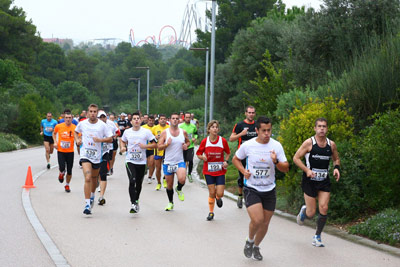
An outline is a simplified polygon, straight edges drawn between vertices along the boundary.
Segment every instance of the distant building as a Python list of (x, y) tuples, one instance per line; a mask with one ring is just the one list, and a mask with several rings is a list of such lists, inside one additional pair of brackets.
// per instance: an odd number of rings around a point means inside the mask
[(70, 50), (73, 46), (73, 41), (72, 39), (68, 39), (50, 38), (42, 38), (43, 42), (50, 43), (54, 43), (59, 45), (63, 48), (65, 48), (69, 47)]

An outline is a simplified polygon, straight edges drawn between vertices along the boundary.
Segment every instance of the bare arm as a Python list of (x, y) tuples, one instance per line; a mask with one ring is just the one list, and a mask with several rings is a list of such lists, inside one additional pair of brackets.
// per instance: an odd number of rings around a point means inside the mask
[(160, 151), (165, 149), (172, 141), (170, 138), (171, 142), (170, 142), (166, 144), (165, 145), (166, 133), (167, 132), (163, 131), (160, 136), (157, 146), (158, 150), (160, 150)]
[(249, 178), (251, 174), (249, 170), (245, 169), (242, 164), (240, 159), (235, 156), (237, 155), (235, 155), (232, 160), (233, 165), (243, 174), (246, 179), (248, 179)]
[(78, 132), (74, 132), (74, 138), (77, 145), (80, 146), (82, 144), (82, 140), (81, 135), (80, 137)]
[(241, 137), (247, 134), (247, 129), (242, 130), (240, 133), (236, 134), (235, 132), (232, 132), (231, 136), (229, 137), (229, 141), (232, 142), (237, 140)]
[(314, 177), (315, 175), (315, 173), (313, 172), (303, 163), (301, 159), (309, 152), (310, 152), (312, 147), (312, 143), (311, 139), (307, 139), (307, 140), (303, 142), (303, 143), (297, 151), (293, 158), (293, 162), (301, 169), (307, 174), (307, 177)]
[(120, 143), (120, 151), (121, 153), (125, 153), (127, 150), (127, 143), (125, 143), (121, 138)]
[[(332, 141), (331, 142), (332, 154), (332, 158), (334, 166), (339, 166), (340, 168), (340, 160), (339, 155), (336, 144)], [(340, 169), (338, 168), (334, 168), (333, 173), (333, 174), (335, 177), (337, 182), (339, 181), (340, 177)]]
[(185, 139), (185, 142), (182, 147), (183, 147), (183, 150), (187, 150), (190, 144), (190, 140), (189, 140), (187, 132), (184, 130), (183, 131)]

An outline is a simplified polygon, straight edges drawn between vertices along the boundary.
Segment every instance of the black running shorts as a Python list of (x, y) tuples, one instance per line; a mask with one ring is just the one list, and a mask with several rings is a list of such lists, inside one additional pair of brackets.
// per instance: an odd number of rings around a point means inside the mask
[(82, 163), (91, 163), (92, 167), (92, 169), (99, 169), (101, 164), (99, 163), (96, 164), (91, 162), (90, 160), (86, 159), (80, 159), (80, 164), (82, 167)]
[(54, 141), (52, 136), (49, 136), (43, 135), (44, 139), (44, 142), (49, 142), (50, 144), (54, 144)]
[(276, 192), (275, 187), (273, 190), (265, 192), (261, 192), (251, 188), (245, 186), (243, 189), (245, 204), (247, 208), (254, 204), (261, 203), (263, 207), (264, 210), (273, 211), (275, 210), (276, 202)]
[(303, 176), (301, 185), (304, 193), (309, 196), (315, 198), (318, 196), (318, 191), (330, 192), (331, 190), (331, 183), (329, 177), (322, 181), (316, 181), (310, 180), (309, 176), (308, 178)]

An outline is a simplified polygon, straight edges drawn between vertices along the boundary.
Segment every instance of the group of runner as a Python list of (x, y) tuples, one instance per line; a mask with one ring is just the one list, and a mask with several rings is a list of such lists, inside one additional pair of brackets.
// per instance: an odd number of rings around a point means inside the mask
[[(167, 115), (159, 114), (157, 126), (153, 115), (143, 116), (138, 112), (125, 119), (126, 114), (121, 114), (121, 118), (116, 122), (96, 105), (91, 103), (87, 112), (88, 118), (75, 126), (70, 111), (64, 112), (64, 122), (59, 124), (51, 118), (51, 113), (42, 121), (41, 132), (44, 136), (47, 165), (50, 169), (49, 157), (54, 147), (58, 150), (59, 170), (59, 182), (63, 182), (66, 167), (67, 177), (65, 191), (70, 192), (69, 184), (72, 172), (74, 140), (80, 149), (80, 162), (82, 166), (85, 182), (84, 187), (85, 203), (84, 214), (91, 214), (97, 185), (100, 177), (100, 196), (98, 200), (99, 205), (105, 204), (104, 194), (106, 187), (107, 175), (113, 174), (110, 166), (118, 147), (117, 136), (120, 135), (120, 154), (125, 153), (126, 168), (129, 181), (129, 192), (131, 203), (130, 213), (139, 213), (139, 200), (147, 164), (148, 170), (148, 183), (152, 182), (155, 170), (157, 182), (156, 190), (161, 190), (161, 167), (165, 176), (163, 186), (166, 190), (168, 201), (165, 211), (174, 209), (174, 176), (178, 177), (175, 189), (179, 199), (184, 202), (184, 194), (182, 190), (188, 177), (189, 182), (193, 181), (191, 174), (193, 167), (194, 145), (198, 139), (197, 128), (190, 113), (172, 113), (167, 124)], [(238, 148), (231, 162), (239, 171), (237, 208), (242, 208), (243, 200), (250, 218), (249, 233), (245, 243), (244, 255), (255, 260), (263, 260), (259, 246), (266, 234), (276, 206), (275, 168), (282, 172), (288, 172), (289, 166), (283, 147), (278, 141), (272, 138), (272, 121), (262, 115), (255, 120), (256, 112), (254, 107), (248, 106), (245, 111), (245, 119), (234, 126), (229, 142), (238, 140)], [(326, 222), (330, 195), (329, 165), (331, 157), (334, 163), (334, 175), (337, 182), (340, 177), (340, 160), (335, 143), (327, 138), (328, 124), (325, 118), (317, 118), (314, 125), (315, 135), (304, 142), (293, 157), (293, 162), (303, 170), (302, 186), (305, 202), (297, 217), (298, 224), (302, 225), (305, 219), (315, 216), (317, 199), (319, 211), (316, 233), (311, 244), (322, 248), (321, 233)], [(209, 207), (208, 221), (214, 220), (214, 206), (222, 207), (225, 184), (225, 177), (231, 153), (226, 139), (218, 135), (220, 128), (219, 121), (213, 120), (207, 124), (207, 137), (202, 140), (196, 153), (197, 157), (204, 161), (203, 172), (209, 191), (208, 201)], [(57, 142), (53, 147), (49, 137)], [(305, 156), (306, 165), (301, 161)]]

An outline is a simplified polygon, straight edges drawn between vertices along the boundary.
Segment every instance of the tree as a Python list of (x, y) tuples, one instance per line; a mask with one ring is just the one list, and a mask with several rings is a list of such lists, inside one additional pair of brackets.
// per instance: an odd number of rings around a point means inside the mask
[(36, 36), (36, 28), (31, 21), (26, 21), (26, 15), (22, 8), (19, 8), (15, 6), (11, 8), (12, 0), (0, 0), (0, 59), (9, 59), (18, 61), (24, 69), (27, 69), (34, 59), (35, 53), (38, 49), (41, 41), (40, 37)]

